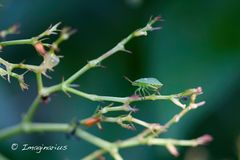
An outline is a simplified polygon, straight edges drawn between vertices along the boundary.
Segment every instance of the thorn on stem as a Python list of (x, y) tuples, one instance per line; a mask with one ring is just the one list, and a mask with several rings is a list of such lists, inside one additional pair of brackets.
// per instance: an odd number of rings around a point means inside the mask
[(129, 106), (131, 105), (127, 105), (128, 112), (129, 111), (130, 111), (134, 113), (138, 111), (140, 110), (134, 106), (134, 107)]
[(67, 91), (63, 90), (63, 91), (65, 94), (66, 95), (70, 98), (71, 98), (71, 96)]
[(123, 47), (121, 50), (122, 51), (127, 53), (132, 54), (132, 51), (128, 50)]
[(132, 124), (125, 124), (125, 128), (131, 130), (132, 131), (136, 131), (136, 127), (131, 123)]
[(76, 88), (77, 88), (81, 85), (77, 84), (70, 84), (69, 87)]

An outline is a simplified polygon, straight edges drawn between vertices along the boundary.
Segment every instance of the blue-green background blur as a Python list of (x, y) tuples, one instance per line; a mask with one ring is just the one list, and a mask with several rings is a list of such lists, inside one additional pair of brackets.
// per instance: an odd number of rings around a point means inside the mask
[[(162, 136), (174, 138), (189, 139), (197, 137), (207, 133), (214, 137), (214, 141), (207, 146), (194, 148), (179, 148), (181, 155), (177, 160), (237, 160), (237, 139), (240, 134), (240, 10), (240, 0), (198, 0), (194, 1), (182, 0), (173, 0), (169, 1), (159, 0), (35, 0), (2, 0), (0, 11), (0, 28), (4, 29), (13, 24), (17, 23), (21, 25), (21, 34), (9, 36), (7, 40), (14, 39), (27, 38), (37, 35), (53, 24), (62, 21), (62, 26), (67, 25), (75, 28), (79, 31), (62, 45), (59, 54), (64, 56), (59, 66), (55, 67), (55, 72), (48, 73), (53, 79), (44, 78), (45, 85), (50, 85), (60, 82), (63, 77), (67, 77), (75, 72), (88, 61), (99, 56), (112, 47), (132, 31), (145, 25), (151, 15), (161, 15), (165, 21), (160, 23), (162, 29), (153, 33), (148, 36), (135, 39), (125, 46), (134, 53), (130, 54), (120, 52), (103, 62), (106, 69), (97, 68), (90, 71), (75, 82), (80, 85), (80, 89), (87, 92), (102, 95), (124, 96), (133, 94), (134, 89), (123, 77), (124, 75), (134, 80), (143, 77), (157, 77), (164, 85), (161, 91), (162, 94), (176, 93), (192, 87), (202, 86), (205, 92), (199, 99), (207, 101), (206, 105), (185, 116), (181, 121)], [(11, 160), (28, 159), (77, 160), (97, 148), (83, 140), (72, 138), (67, 140), (64, 134), (47, 133), (45, 134), (22, 135), (0, 142), (0, 152)], [(10, 85), (6, 80), (0, 79), (0, 128), (6, 127), (20, 122), (22, 116), (27, 110), (36, 95), (36, 86), (34, 74), (28, 73), (26, 77), (26, 82), (31, 85), (28, 91), (22, 92), (14, 78)], [(73, 95), (70, 98), (60, 92), (51, 96), (51, 102), (47, 105), (41, 105), (37, 111), (34, 121), (41, 122), (63, 122), (68, 123), (75, 119), (81, 119), (90, 116), (99, 104)], [(135, 116), (146, 121), (164, 123), (181, 109), (169, 102), (141, 102), (134, 105), (141, 110)], [(143, 146), (121, 150), (123, 157), (128, 160), (154, 160), (158, 159), (169, 160), (174, 159), (164, 147), (147, 147)], [(0, 56), (12, 62), (20, 63), (24, 59), (26, 63), (39, 64), (41, 59), (31, 46), (13, 46), (4, 48)], [(92, 133), (110, 141), (127, 138), (138, 133), (142, 128), (137, 125), (137, 131), (130, 131), (115, 125), (103, 124), (104, 130), (100, 131), (95, 127), (86, 129)], [(39, 154), (30, 151), (24, 152), (11, 150), (11, 143), (35, 145), (68, 145), (68, 151), (44, 151)]]

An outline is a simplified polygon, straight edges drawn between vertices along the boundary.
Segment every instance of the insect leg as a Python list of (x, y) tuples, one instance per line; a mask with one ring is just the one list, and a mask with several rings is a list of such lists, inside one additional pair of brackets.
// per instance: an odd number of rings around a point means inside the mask
[(149, 89), (147, 90), (152, 92), (152, 94), (150, 94), (150, 95), (154, 94), (153, 95), (159, 94), (157, 95), (160, 95), (159, 89), (154, 88), (150, 87), (151, 88), (147, 88)]
[(139, 93), (141, 97), (144, 97), (144, 92), (141, 90), (144, 88), (140, 87), (139, 89)]
[(137, 95), (141, 97), (141, 91), (140, 93), (141, 87), (137, 89), (136, 89), (134, 93), (136, 95)]
[(147, 88), (146, 87), (145, 91), (149, 97), (151, 94)]
[(156, 92), (159, 96), (160, 95), (160, 88), (156, 90)]
[(142, 87), (141, 90), (143, 94), (143, 100), (145, 98), (146, 94), (145, 90), (146, 92), (146, 89)]

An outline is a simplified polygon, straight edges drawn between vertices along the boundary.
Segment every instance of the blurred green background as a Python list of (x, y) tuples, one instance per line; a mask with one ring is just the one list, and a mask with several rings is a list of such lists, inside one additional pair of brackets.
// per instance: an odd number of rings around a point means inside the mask
[[(44, 78), (45, 84), (50, 85), (60, 82), (63, 76), (67, 77), (75, 72), (88, 61), (99, 56), (113, 46), (132, 31), (145, 25), (151, 15), (161, 15), (165, 21), (161, 23), (162, 29), (149, 35), (148, 37), (141, 37), (130, 42), (127, 47), (134, 54), (119, 53), (104, 62), (106, 69), (94, 69), (83, 76), (77, 82), (84, 91), (101, 95), (127, 96), (133, 93), (134, 89), (122, 76), (127, 76), (131, 79), (137, 79), (143, 77), (156, 77), (163, 83), (162, 94), (176, 93), (188, 88), (202, 86), (205, 94), (199, 99), (206, 100), (206, 105), (184, 117), (180, 122), (169, 130), (163, 137), (190, 139), (209, 133), (214, 137), (214, 141), (206, 146), (194, 148), (179, 148), (181, 155), (177, 160), (237, 160), (237, 139), (240, 134), (240, 82), (240, 0), (200, 0), (196, 1), (178, 0), (165, 1), (161, 0), (66, 0), (2, 0), (0, 11), (0, 28), (4, 29), (13, 24), (17, 23), (21, 24), (21, 34), (10, 36), (6, 39), (15, 39), (26, 38), (37, 35), (47, 28), (52, 24), (59, 22), (77, 29), (79, 31), (62, 45), (60, 55), (65, 55), (60, 65), (55, 68), (55, 72), (50, 73), (53, 79)], [(77, 160), (97, 148), (86, 142), (72, 138), (68, 141), (63, 134), (44, 134), (23, 135), (0, 142), (0, 152), (11, 160), (28, 159), (52, 159)], [(73, 95), (70, 99), (62, 93), (52, 95), (50, 105), (41, 105), (38, 110), (34, 121), (41, 122), (69, 122), (75, 118), (81, 119), (90, 116), (99, 103), (92, 102)], [(15, 80), (10, 84), (2, 79), (0, 81), (0, 128), (18, 123), (36, 94), (36, 86), (33, 74), (27, 74), (27, 83), (31, 85), (29, 91), (21, 92)], [(169, 102), (151, 102), (137, 103), (136, 107), (141, 110), (134, 116), (150, 122), (164, 123), (180, 109)], [(154, 160), (159, 159), (169, 160), (174, 159), (163, 147), (137, 147), (123, 150), (120, 152), (127, 160), (144, 159)], [(24, 59), (27, 63), (38, 64), (41, 60), (31, 46), (14, 46), (4, 48), (0, 56), (10, 61), (19, 63)], [(136, 134), (143, 128), (137, 127), (137, 131), (133, 132), (115, 125), (103, 124), (104, 130), (100, 131), (95, 127), (86, 130), (92, 133), (111, 141), (128, 137)], [(30, 152), (12, 151), (10, 145), (14, 142), (21, 144), (27, 143), (31, 145), (68, 145), (68, 150), (60, 152), (56, 151), (52, 152), (44, 151), (40, 154)]]

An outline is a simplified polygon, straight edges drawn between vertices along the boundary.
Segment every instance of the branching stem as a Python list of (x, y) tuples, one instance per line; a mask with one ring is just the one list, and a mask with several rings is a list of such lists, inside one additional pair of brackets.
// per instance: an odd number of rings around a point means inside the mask
[[(42, 78), (42, 74), (47, 76), (46, 71), (51, 70), (59, 63), (59, 57), (54, 55), (60, 43), (68, 38), (73, 32), (68, 27), (62, 30), (58, 30), (59, 23), (51, 27), (39, 35), (28, 39), (0, 42), (0, 49), (5, 46), (20, 45), (33, 45), (35, 48), (44, 59), (43, 63), (41, 65), (37, 66), (25, 64), (16, 64), (8, 62), (0, 57), (0, 64), (5, 66), (0, 68), (0, 76), (4, 78), (7, 75), (10, 82), (10, 76), (18, 79), (21, 87), (26, 90), (27, 86), (24, 82), (23, 76), (11, 71), (18, 68), (33, 71), (36, 75), (38, 94), (20, 123), (11, 127), (5, 128), (0, 130), (0, 140), (7, 139), (21, 134), (50, 132), (70, 133), (74, 130), (74, 135), (100, 148), (100, 149), (83, 158), (83, 160), (92, 160), (97, 158), (108, 152), (115, 160), (123, 160), (119, 152), (119, 149), (142, 145), (153, 145), (166, 146), (170, 144), (173, 146), (196, 146), (202, 144), (206, 141), (197, 139), (189, 140), (163, 139), (156, 137), (166, 131), (170, 126), (177, 122), (189, 111), (198, 107), (204, 104), (204, 102), (196, 103), (195, 102), (196, 97), (202, 92), (200, 87), (187, 90), (177, 94), (165, 95), (158, 95), (154, 94), (142, 97), (136, 95), (124, 97), (105, 96), (87, 93), (73, 88), (73, 84), (72, 83), (90, 69), (100, 66), (103, 61), (119, 51), (130, 52), (125, 49), (126, 44), (135, 37), (146, 36), (148, 32), (157, 29), (152, 26), (155, 22), (159, 21), (160, 17), (156, 17), (148, 22), (146, 26), (133, 32), (108, 51), (97, 58), (90, 61), (84, 66), (66, 80), (53, 86), (47, 87), (44, 86)], [(51, 95), (51, 94), (59, 91), (74, 94), (80, 97), (94, 101), (104, 101), (121, 104), (117, 106), (106, 106), (97, 111), (91, 118), (80, 121), (81, 124), (87, 124), (84, 122), (88, 121), (89, 125), (102, 122), (108, 122), (120, 124), (123, 127), (130, 129), (129, 125), (122, 122), (134, 123), (145, 127), (146, 129), (135, 136), (122, 141), (110, 142), (91, 134), (79, 127), (81, 126), (64, 123), (36, 123), (32, 122), (35, 113), (43, 98)], [(136, 110), (130, 107), (130, 103), (147, 100), (169, 100), (183, 109), (180, 112), (172, 118), (164, 125), (148, 123), (142, 120), (135, 118), (130, 114)], [(61, 32), (60, 37), (50, 45), (42, 42), (46, 36), (58, 33)], [(107, 117), (103, 114), (110, 112), (117, 112), (119, 111), (125, 111), (130, 112), (127, 116)], [(185, 96), (190, 96), (190, 105), (182, 104), (179, 99)], [(45, 53), (45, 46), (49, 47), (48, 53)], [(43, 65), (47, 63), (47, 67)]]

